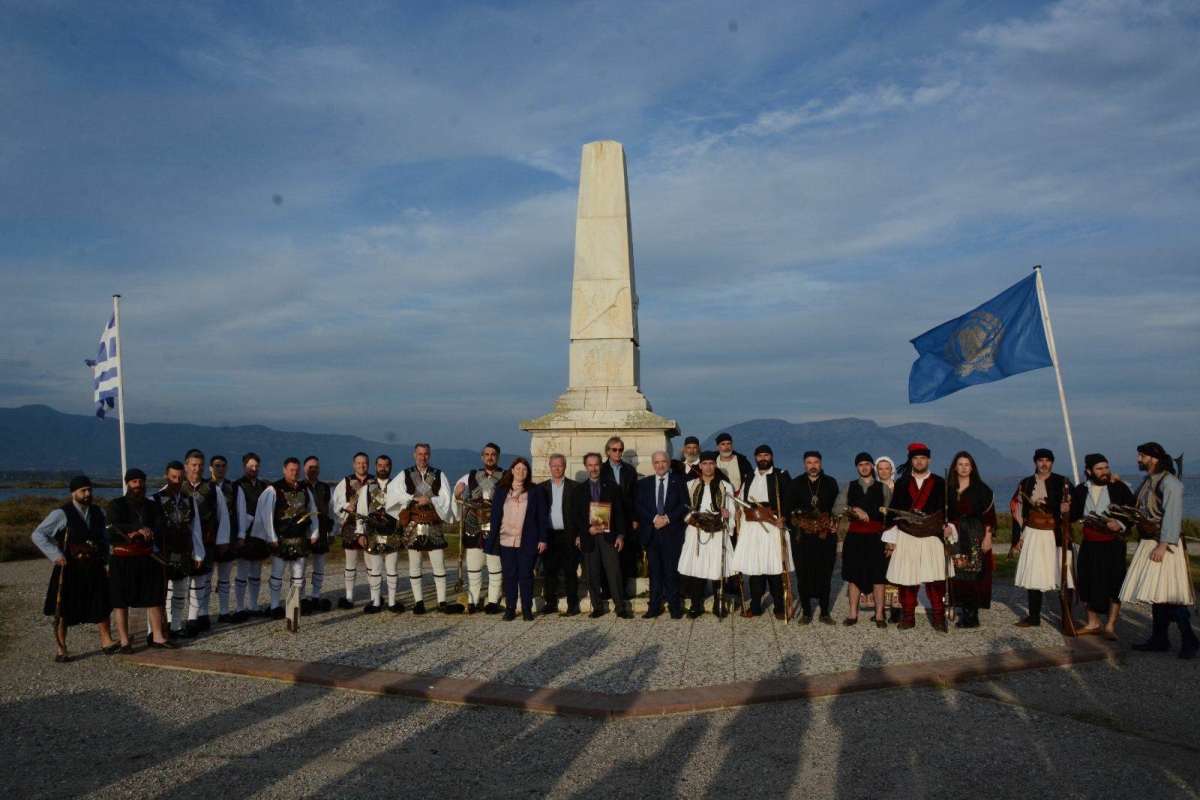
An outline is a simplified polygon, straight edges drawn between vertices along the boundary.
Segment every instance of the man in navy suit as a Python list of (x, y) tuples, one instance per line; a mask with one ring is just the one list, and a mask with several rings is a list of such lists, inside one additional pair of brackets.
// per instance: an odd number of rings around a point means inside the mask
[(683, 615), (677, 571), (686, 531), (686, 484), (683, 476), (670, 473), (670, 461), (666, 452), (658, 451), (651, 456), (655, 475), (640, 479), (635, 497), (635, 514), (638, 522), (637, 535), (646, 553), (650, 584), (649, 608), (642, 618), (650, 619), (661, 616), (664, 592), (672, 619), (680, 619)]

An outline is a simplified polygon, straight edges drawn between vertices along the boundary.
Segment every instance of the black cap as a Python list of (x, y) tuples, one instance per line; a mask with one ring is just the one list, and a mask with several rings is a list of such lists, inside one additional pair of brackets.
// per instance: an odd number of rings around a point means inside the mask
[(716, 461), (718, 457), (717, 452), (713, 451), (703, 451), (699, 457), (699, 462), (710, 461)]
[(695, 445), (699, 446), (700, 442), (696, 436), (687, 436), (684, 441), (684, 446)]
[(811, 457), (816, 458), (819, 460), (823, 460), (820, 452), (816, 450), (809, 450), (804, 452), (803, 457), (805, 460)]
[(1033, 458), (1034, 461), (1044, 458), (1051, 460), (1052, 462), (1055, 460), (1053, 452), (1047, 448), (1039, 448), (1035, 450)]
[(732, 436), (725, 432), (721, 432), (723, 433), (718, 434), (715, 440), (717, 444), (728, 441), (731, 442), (732, 440)]
[(765, 444), (762, 444), (755, 448), (754, 453), (755, 456), (762, 454), (768, 454), (773, 456), (773, 451), (769, 445)]
[(1165, 450), (1162, 445), (1156, 442), (1148, 442), (1137, 447), (1137, 452), (1157, 459), (1160, 468), (1165, 469), (1175, 475), (1175, 465), (1172, 458)]
[(1107, 463), (1108, 459), (1103, 455), (1099, 453), (1086, 454), (1084, 459), (1085, 465), (1085, 469), (1091, 469), (1100, 463)]
[(69, 490), (72, 494), (82, 488), (90, 488), (94, 485), (86, 475), (79, 475), (72, 478), (69, 483)]
[(124, 481), (126, 484), (133, 480), (140, 479), (144, 480), (147, 476), (141, 469), (135, 468), (131, 468), (124, 474)]
[(874, 465), (874, 458), (868, 453), (864, 451), (859, 453), (855, 458), (855, 463), (856, 467), (860, 463), (865, 461), (870, 462)]

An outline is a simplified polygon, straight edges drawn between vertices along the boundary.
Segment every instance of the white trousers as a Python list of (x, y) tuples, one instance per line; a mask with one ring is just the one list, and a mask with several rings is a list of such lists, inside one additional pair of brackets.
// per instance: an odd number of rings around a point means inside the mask
[(269, 586), (272, 610), (281, 606), (280, 599), (285, 570), (290, 568), (290, 584), (294, 590), (303, 593), (305, 578), (306, 559), (299, 558), (289, 562), (278, 556), (273, 556)]
[[(435, 583), (437, 598), (439, 604), (446, 601), (446, 580), (445, 553), (443, 549), (427, 551)], [(422, 567), (422, 551), (408, 550), (410, 585), (415, 602), (423, 602), (424, 597), (422, 583), (423, 572)]]
[(399, 579), (398, 568), (399, 552), (393, 552), (382, 555), (377, 555), (363, 551), (366, 566), (371, 599), (371, 603), (376, 606), (381, 606), (382, 583), (386, 573), (386, 578), (388, 593), (388, 606), (395, 605)]
[(166, 618), (170, 628), (177, 631), (183, 629), (185, 621), (189, 588), (192, 581), (188, 578), (176, 580), (170, 580), (168, 586), (168, 596), (171, 600), (166, 606)]
[[(231, 576), (233, 570), (234, 562), (221, 562), (216, 564), (217, 580), (217, 589), (219, 604), (219, 615), (226, 615), (230, 613), (230, 598)], [(207, 609), (207, 602), (205, 606)]]
[(312, 568), (310, 577), (311, 589), (309, 596), (314, 600), (319, 600), (323, 587), (325, 563), (327, 554), (323, 553), (311, 555)]
[(207, 617), (208, 613), (209, 592), (211, 573), (199, 576), (193, 576), (190, 580), (190, 597), (187, 617), (189, 621), (195, 621), (201, 614), (201, 608), (203, 608), (203, 615)]
[[(253, 561), (239, 558), (237, 562), (237, 569), (235, 581), (235, 608), (238, 613), (245, 610), (257, 611), (259, 607), (259, 599), (262, 570), (264, 562), (260, 560)], [(247, 588), (249, 590), (248, 607), (246, 601)]]
[(502, 593), (502, 563), (499, 555), (488, 555), (480, 548), (470, 548), (465, 550), (468, 593), (468, 602), (473, 605), (480, 602), (485, 565), (486, 567), (488, 582), (487, 603), (498, 603)]

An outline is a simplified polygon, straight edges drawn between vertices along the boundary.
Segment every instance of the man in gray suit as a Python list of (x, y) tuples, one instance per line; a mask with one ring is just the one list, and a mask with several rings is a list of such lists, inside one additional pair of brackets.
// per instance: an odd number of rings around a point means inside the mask
[(548, 501), (550, 520), (548, 526), (548, 550), (543, 554), (545, 614), (558, 613), (558, 578), (561, 570), (567, 601), (567, 617), (580, 614), (578, 585), (579, 545), (578, 536), (573, 519), (574, 500), (573, 495), (579, 483), (565, 476), (566, 466), (565, 456), (555, 453), (548, 459), (551, 478), (538, 485)]

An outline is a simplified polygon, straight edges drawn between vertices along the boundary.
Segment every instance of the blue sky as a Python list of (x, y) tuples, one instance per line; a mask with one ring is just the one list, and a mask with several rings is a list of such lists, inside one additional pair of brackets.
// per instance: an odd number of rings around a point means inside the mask
[(565, 387), (574, 220), (580, 149), (588, 140), (619, 139), (627, 151), (640, 317), (643, 389), (656, 409), (699, 436), (756, 416), (805, 421), (849, 416), (958, 425), (1022, 459), (1042, 443), (1066, 451), (1053, 374), (1046, 369), (914, 407), (906, 403), (912, 338), (1000, 292), (1042, 263), (1079, 453), (1099, 449), (1126, 463), (1137, 443), (1153, 437), (1174, 451), (1200, 452), (1200, 334), (1200, 10), (1193, 2), (1054, 2), (1050, 3), (778, 3), (218, 4), (196, 5), (0, 2), (0, 270), (8, 334), (0, 344), (0, 401), (89, 414), (91, 357), (115, 292), (121, 293), (129, 420), (270, 426), (472, 447), (489, 438), (515, 450), (528, 443), (515, 424), (548, 411)]

